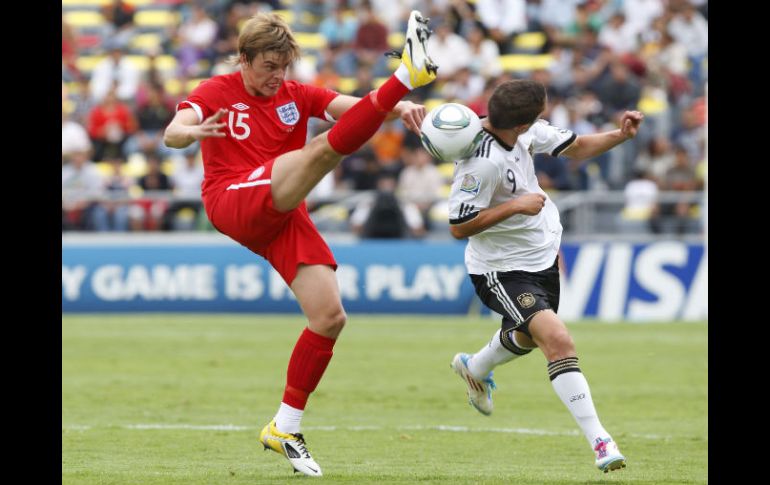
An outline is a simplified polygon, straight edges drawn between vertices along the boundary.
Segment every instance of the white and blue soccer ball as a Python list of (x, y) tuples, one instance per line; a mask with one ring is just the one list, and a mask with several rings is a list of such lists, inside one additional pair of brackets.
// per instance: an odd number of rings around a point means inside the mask
[(445, 162), (450, 162), (468, 157), (472, 154), (483, 136), (483, 132), (480, 119), (474, 112), (462, 104), (454, 103), (444, 103), (432, 109), (424, 119), (421, 126), (421, 141), (426, 150), (435, 158)]

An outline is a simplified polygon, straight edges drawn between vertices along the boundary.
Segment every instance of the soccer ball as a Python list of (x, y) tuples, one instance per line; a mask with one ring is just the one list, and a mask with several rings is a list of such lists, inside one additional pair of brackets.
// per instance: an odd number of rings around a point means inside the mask
[(421, 127), (421, 141), (426, 150), (435, 158), (446, 162), (450, 162), (470, 156), (483, 136), (483, 132), (480, 119), (474, 112), (465, 106), (457, 103), (446, 103), (438, 106), (429, 112), (423, 121)]

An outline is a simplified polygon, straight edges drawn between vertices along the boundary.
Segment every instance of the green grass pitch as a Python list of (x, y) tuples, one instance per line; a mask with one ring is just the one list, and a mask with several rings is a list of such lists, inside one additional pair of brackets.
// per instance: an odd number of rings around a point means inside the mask
[(495, 414), (486, 418), (467, 404), (464, 386), (448, 366), (456, 351), (476, 352), (498, 327), (490, 317), (378, 316), (352, 315), (335, 349), (335, 356), (306, 410), (302, 426), (311, 452), (324, 470), (323, 478), (294, 475), (287, 460), (272, 452), (263, 452), (256, 439), (261, 428), (274, 414), (281, 399), (289, 353), (304, 324), (300, 316), (250, 315), (65, 315), (62, 319), (62, 484), (154, 484), (158, 485), (343, 483), (348, 484), (674, 484), (707, 483), (708, 463), (707, 323), (639, 324), (606, 324), (586, 322), (569, 324), (600, 418), (627, 456), (628, 468), (605, 475), (594, 468), (590, 447), (550, 385), (543, 355), (538, 351), (496, 370)]

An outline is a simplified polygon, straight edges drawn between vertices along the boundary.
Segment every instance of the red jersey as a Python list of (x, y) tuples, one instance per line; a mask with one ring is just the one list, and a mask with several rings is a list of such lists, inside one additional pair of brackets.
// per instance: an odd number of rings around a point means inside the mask
[(284, 153), (301, 148), (305, 145), (307, 137), (307, 124), (310, 117), (326, 119), (325, 108), (339, 94), (331, 90), (303, 84), (293, 81), (285, 81), (273, 97), (253, 96), (246, 91), (240, 71), (230, 74), (216, 76), (201, 83), (186, 99), (177, 106), (177, 110), (191, 108), (195, 110), (201, 122), (222, 107), (230, 111), (220, 120), (227, 123), (224, 138), (210, 137), (200, 141), (205, 174), (202, 190), (205, 197), (207, 190), (225, 183), (229, 179), (250, 173), (256, 168)]

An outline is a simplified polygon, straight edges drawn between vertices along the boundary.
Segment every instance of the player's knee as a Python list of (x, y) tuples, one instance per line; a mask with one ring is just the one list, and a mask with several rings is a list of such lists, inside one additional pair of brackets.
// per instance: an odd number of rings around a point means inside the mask
[(575, 356), (575, 347), (574, 342), (570, 334), (564, 328), (551, 335), (548, 346), (550, 351), (549, 360), (556, 360)]
[(309, 153), (313, 163), (318, 164), (325, 168), (327, 171), (334, 169), (341, 159), (343, 157), (333, 150), (327, 141), (326, 133), (323, 133), (315, 137), (307, 144), (305, 148)]
[(328, 312), (314, 322), (318, 333), (331, 338), (336, 338), (342, 330), (346, 323), (347, 317), (346, 313), (342, 307), (340, 307)]
[(337, 333), (341, 332), (347, 321), (347, 315), (343, 308), (339, 308), (329, 319), (329, 328), (337, 332)]

